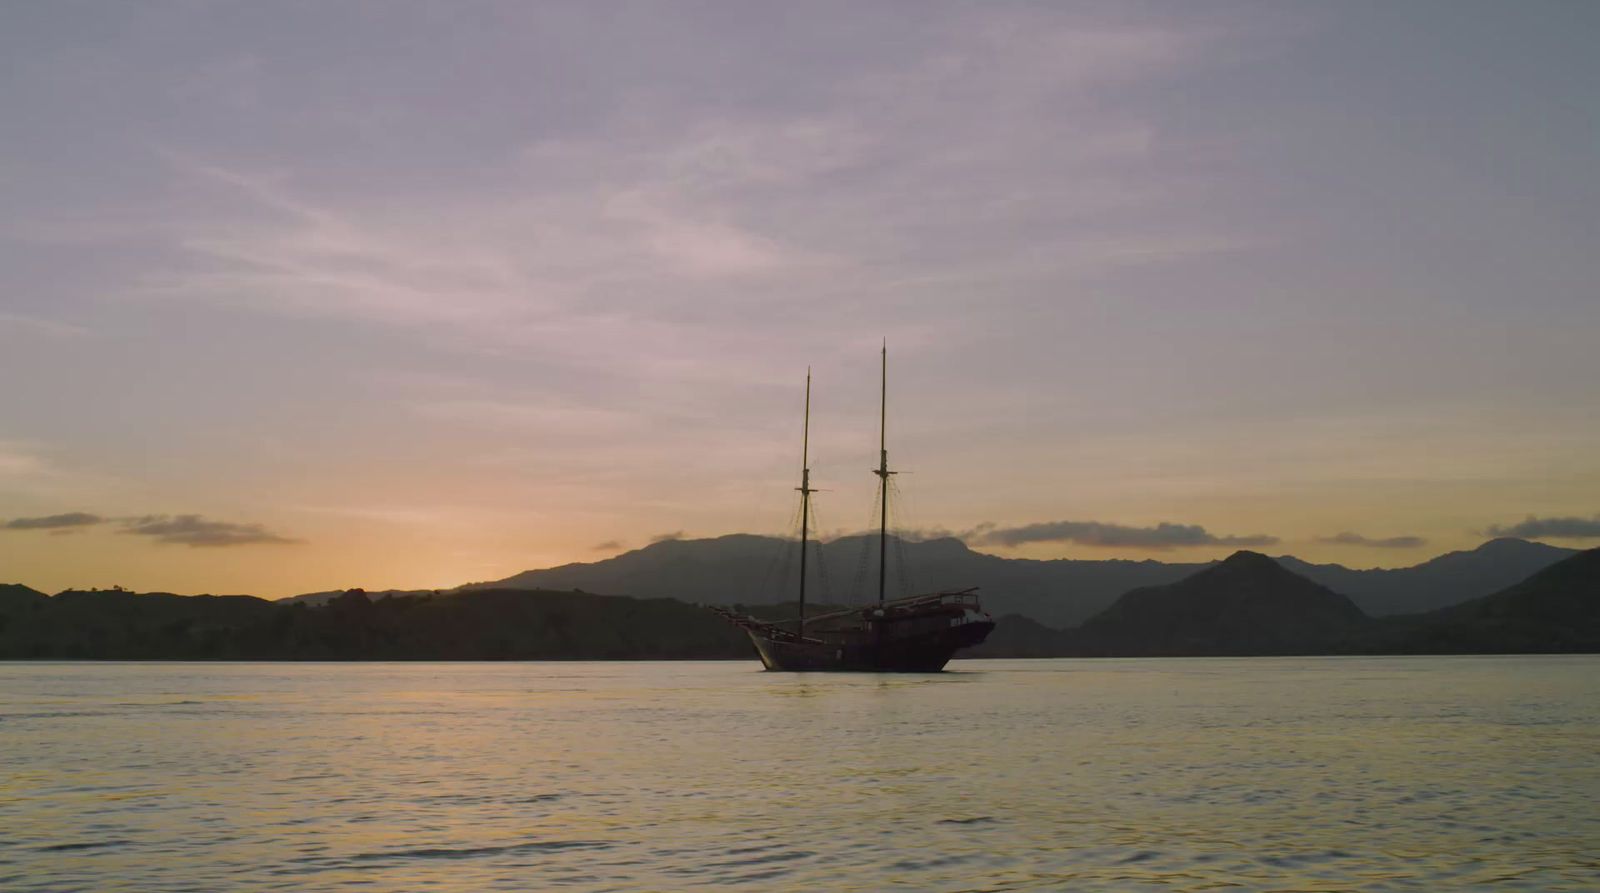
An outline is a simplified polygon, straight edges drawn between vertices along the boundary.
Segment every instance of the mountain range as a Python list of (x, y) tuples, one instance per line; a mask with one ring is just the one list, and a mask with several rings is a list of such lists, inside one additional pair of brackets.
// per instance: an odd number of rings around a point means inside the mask
[(354, 589), (318, 604), (303, 602), (276, 603), (249, 596), (195, 596), (103, 590), (63, 592), (50, 597), (34, 592), (0, 596), (0, 659), (372, 660), (716, 659), (747, 656), (750, 647), (742, 634), (705, 609), (678, 601), (528, 590), (485, 590), (446, 595), (402, 595), (374, 598)]
[[(272, 602), (248, 596), (187, 596), (122, 591), (66, 591), (50, 597), (21, 585), (0, 585), (0, 658), (225, 659), (596, 659), (749, 658), (751, 651), (742, 634), (700, 606), (681, 600), (518, 588), (470, 588), (444, 593), (393, 593), (374, 598), (361, 590)], [(1600, 652), (1600, 548), (1570, 555), (1499, 591), (1423, 613), (1371, 618), (1350, 598), (1264, 555), (1242, 551), (1169, 583), (1135, 587), (1075, 628), (1057, 629), (1020, 614), (1001, 616), (989, 640), (966, 656), (992, 657), (1258, 655), (1263, 654)], [(754, 609), (773, 618), (792, 615), (793, 605), (769, 604)]]
[(1286, 568), (1281, 561), (1244, 551), (1175, 583), (1132, 590), (1077, 628), (1056, 630), (1019, 615), (1000, 617), (991, 638), (968, 654), (974, 657), (1166, 656), (1338, 654), (1591, 653), (1600, 651), (1600, 548), (1575, 553), (1495, 593), (1424, 613), (1369, 618), (1351, 599)]
[(1371, 621), (1351, 599), (1290, 570), (1265, 555), (1241, 550), (1223, 561), (1172, 584), (1131, 590), (1077, 629), (1074, 636), (1077, 653), (1131, 656), (1234, 654), (1301, 654), (1332, 650)]
[[(889, 595), (979, 586), (986, 608), (996, 615), (1017, 614), (1058, 629), (1080, 625), (1132, 589), (1173, 583), (1215, 564), (1083, 559), (1044, 560), (1005, 558), (974, 551), (958, 539), (892, 540)], [(767, 604), (794, 599), (794, 541), (756, 535), (732, 535), (708, 539), (666, 540), (604, 560), (526, 571), (498, 581), (468, 584), (461, 589), (552, 589), (673, 598), (712, 604)], [(1313, 564), (1287, 555), (1276, 559), (1281, 566), (1350, 598), (1364, 613), (1374, 617), (1430, 611), (1499, 591), (1573, 554), (1574, 550), (1518, 539), (1492, 539), (1472, 550), (1449, 553), (1414, 566), (1394, 569), (1352, 569), (1336, 564)], [(876, 537), (852, 536), (814, 546), (819, 557), (809, 584), (810, 597), (820, 602), (862, 603), (875, 593)]]

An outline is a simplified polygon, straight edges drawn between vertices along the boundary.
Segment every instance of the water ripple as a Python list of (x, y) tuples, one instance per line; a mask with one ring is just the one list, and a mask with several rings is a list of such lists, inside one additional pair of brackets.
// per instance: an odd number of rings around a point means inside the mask
[(1592, 755), (1600, 751), (1600, 658), (995, 661), (940, 677), (781, 676), (742, 663), (576, 664), (0, 664), (6, 739), (0, 758), (0, 886), (6, 893), (211, 891), (653, 889), (1020, 891), (1462, 889), (1597, 890), (1600, 780)]
[(118, 840), (108, 840), (106, 841), (65, 843), (42, 846), (35, 848), (39, 852), (71, 852), (122, 846), (128, 841)]
[(494, 846), (466, 847), (454, 848), (438, 847), (363, 853), (348, 857), (355, 861), (402, 859), (461, 859), (515, 853), (554, 851), (573, 849), (603, 849), (612, 846), (610, 842), (598, 841), (571, 840), (567, 841), (534, 841)]

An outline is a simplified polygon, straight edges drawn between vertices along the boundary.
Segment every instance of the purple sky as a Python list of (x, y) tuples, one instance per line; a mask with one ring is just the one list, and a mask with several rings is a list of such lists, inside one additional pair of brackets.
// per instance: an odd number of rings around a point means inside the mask
[(1243, 545), (1361, 566), (1408, 563), (1506, 531), (1576, 546), (1600, 543), (1600, 175), (1600, 6), (1592, 3), (303, 3), (8, 3), (0, 17), (0, 576), (45, 588), (106, 585), (277, 594), (339, 586), (441, 586), (639, 547), (656, 535), (782, 531), (792, 508), (803, 372), (815, 368), (814, 465), (824, 531), (864, 527), (872, 500), (877, 343), (890, 341), (891, 455), (907, 471), (904, 521), (1005, 555), (1206, 559)]

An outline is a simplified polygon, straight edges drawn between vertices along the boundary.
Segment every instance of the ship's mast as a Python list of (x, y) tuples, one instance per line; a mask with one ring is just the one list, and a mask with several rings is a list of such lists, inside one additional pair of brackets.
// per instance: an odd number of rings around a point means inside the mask
[(798, 614), (797, 631), (800, 635), (804, 634), (805, 612), (807, 552), (809, 521), (809, 499), (814, 490), (809, 487), (808, 449), (809, 437), (809, 407), (811, 383), (811, 369), (807, 371), (803, 433), (802, 466), (801, 486), (797, 488), (802, 495), (802, 506), (800, 552)]
[(890, 492), (889, 477), (895, 473), (888, 469), (886, 442), (886, 338), (881, 353), (880, 428), (880, 467), (873, 472), (880, 478), (881, 497), (880, 502), (880, 552), (878, 594), (878, 601), (880, 606), (884, 605), (886, 586), (888, 505)]

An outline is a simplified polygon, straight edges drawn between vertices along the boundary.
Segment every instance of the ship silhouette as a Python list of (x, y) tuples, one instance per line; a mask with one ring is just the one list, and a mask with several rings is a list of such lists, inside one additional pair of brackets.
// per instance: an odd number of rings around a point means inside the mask
[(712, 609), (746, 632), (767, 671), (939, 672), (958, 649), (980, 644), (994, 627), (994, 621), (981, 607), (976, 588), (942, 591), (896, 599), (886, 599), (890, 479), (896, 472), (889, 470), (886, 443), (887, 353), (885, 344), (881, 356), (880, 411), (880, 464), (873, 472), (879, 479), (878, 583), (876, 604), (806, 617), (806, 559), (812, 515), (809, 458), (809, 419), (811, 375), (807, 373), (800, 487), (801, 507), (798, 611), (793, 621), (769, 621), (727, 608)]

